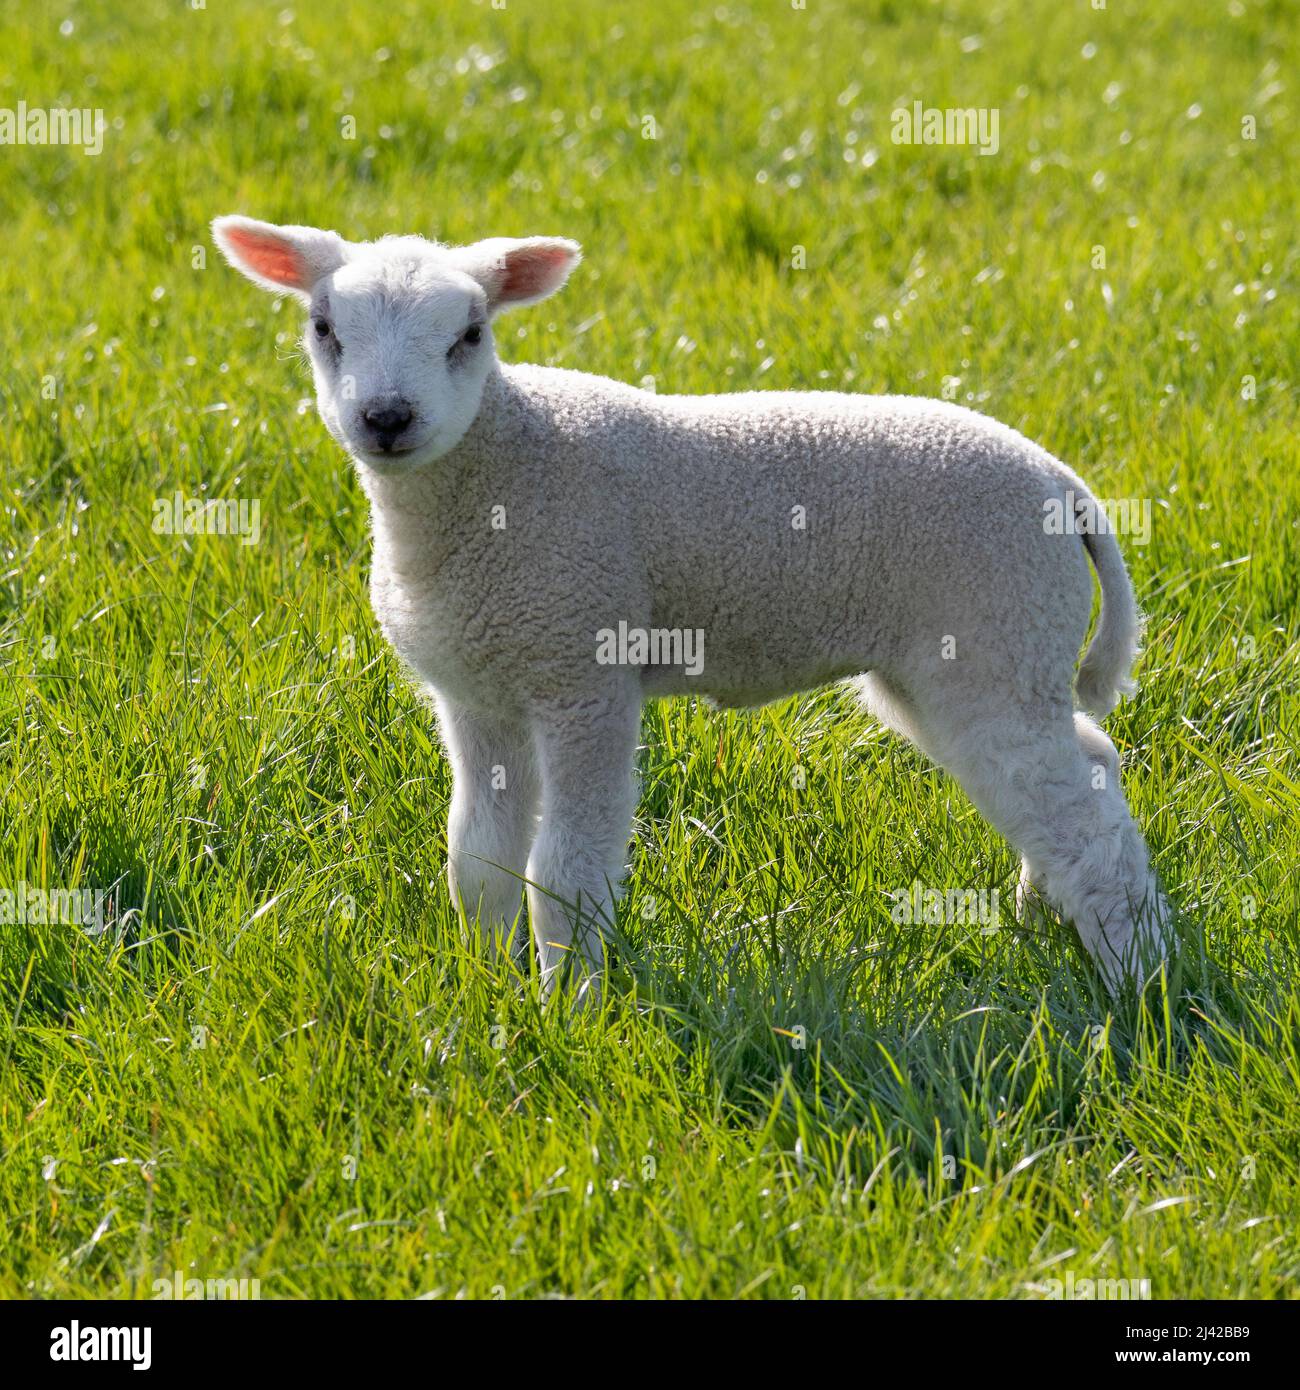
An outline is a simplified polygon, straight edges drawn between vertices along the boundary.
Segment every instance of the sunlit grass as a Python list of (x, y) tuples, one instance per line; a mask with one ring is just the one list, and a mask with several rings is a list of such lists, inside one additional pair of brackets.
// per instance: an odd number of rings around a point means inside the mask
[[(1285, 5), (863, 4), (427, 5), (69, 4), (46, 15), (4, 6), (0, 103), (99, 105), (114, 124), (98, 159), (67, 148), (4, 150), (0, 626), (0, 885), (104, 889), (108, 929), (0, 924), (0, 1294), (148, 1295), (156, 1277), (259, 1277), (263, 1295), (1038, 1296), (1062, 1276), (1149, 1278), (1155, 1297), (1287, 1295), (1299, 1268), (1300, 1073), (1296, 365), (1295, 25)], [(295, 318), (219, 265), (205, 226), (230, 210), (366, 235), (416, 230), (454, 240), (545, 231), (577, 237), (587, 259), (560, 299), (508, 321), (506, 355), (595, 370), (666, 392), (795, 386), (953, 394), (1038, 438), (1109, 496), (1152, 500), (1151, 544), (1125, 548), (1150, 623), (1140, 696), (1111, 717), (1133, 804), (1184, 917), (1188, 951), (1170, 978), (1113, 1007), (1065, 934), (923, 927), (894, 924), (889, 893), (914, 881), (1013, 892), (1017, 862), (956, 787), (833, 691), (738, 716), (679, 701), (648, 708), (624, 950), (600, 1013), (540, 1010), (535, 986), (466, 946), (441, 882), (449, 781), (425, 706), (405, 682), (368, 613), (365, 498), (309, 410)], [(889, 112), (910, 101), (1000, 109), (999, 154), (891, 144)], [(177, 492), (260, 500), (261, 541), (154, 534), (153, 501)]]

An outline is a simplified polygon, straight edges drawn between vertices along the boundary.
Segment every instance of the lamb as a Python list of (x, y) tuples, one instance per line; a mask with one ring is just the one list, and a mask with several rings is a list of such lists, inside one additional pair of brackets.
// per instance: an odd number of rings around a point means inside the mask
[[(454, 781), (448, 823), (448, 881), (454, 904), (494, 943), (512, 937), (525, 895), (544, 990), (571, 969), (583, 990), (598, 987), (631, 831), (640, 712), (647, 698), (697, 693), (725, 707), (750, 706), (848, 678), (872, 712), (957, 778), (979, 810), (1023, 855), (1018, 909), (1037, 895), (1074, 923), (1108, 988), (1141, 981), (1170, 948), (1170, 911), (1120, 787), (1118, 751), (1097, 723), (1131, 687), (1141, 621), (1118, 544), (1108, 528), (1046, 526), (1044, 517), (1101, 512), (1077, 474), (1013, 429), (949, 402), (822, 392), (663, 397), (582, 372), (501, 363), (492, 336), (497, 314), (553, 295), (581, 259), (577, 244), (556, 237), (496, 238), (454, 247), (407, 235), (354, 244), (329, 231), (223, 216), (212, 227), (226, 259), (261, 287), (301, 300), (321, 419), (353, 460), (372, 509), (372, 605), (384, 634), (433, 698)], [(1103, 593), (1098, 629), (1073, 679), (1092, 604), (1091, 559)]]

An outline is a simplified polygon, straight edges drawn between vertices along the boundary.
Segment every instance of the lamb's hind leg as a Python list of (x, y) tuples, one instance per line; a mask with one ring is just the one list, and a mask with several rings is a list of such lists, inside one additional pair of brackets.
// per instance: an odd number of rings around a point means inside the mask
[[(1120, 757), (1111, 740), (1092, 718), (1082, 711), (1076, 711), (1073, 717), (1079, 745), (1089, 765), (1089, 788), (1098, 794), (1110, 788), (1118, 789), (1120, 785)], [(1060, 911), (1060, 904), (1050, 902), (1047, 889), (1027, 856), (1023, 861), (1016, 892), (1016, 918), (1022, 922), (1026, 921), (1033, 910), (1044, 902)]]
[(1119, 759), (1109, 739), (1084, 715), (1043, 722), (1020, 711), (1017, 717), (997, 719), (963, 730), (950, 755), (950, 767), (975, 803), (1023, 854), (1027, 878), (1070, 920), (1112, 991), (1127, 977), (1138, 983), (1166, 951), (1165, 931), (1170, 912), (1149, 864), (1148, 850), (1119, 786)]
[[(919, 746), (957, 778), (980, 811), (1025, 856), (1021, 884), (1030, 883), (1071, 920), (1109, 987), (1115, 990), (1125, 977), (1141, 980), (1145, 970), (1165, 954), (1169, 910), (1150, 867), (1147, 848), (1126, 804), (1119, 782), (1119, 759), (1111, 742), (1092, 720), (1072, 713), (1065, 703), (1047, 710), (1008, 698), (970, 709), (970, 690), (959, 701), (924, 695), (905, 700), (895, 696), (892, 724), (903, 727)], [(882, 682), (878, 692), (866, 691), (870, 705), (878, 709)]]

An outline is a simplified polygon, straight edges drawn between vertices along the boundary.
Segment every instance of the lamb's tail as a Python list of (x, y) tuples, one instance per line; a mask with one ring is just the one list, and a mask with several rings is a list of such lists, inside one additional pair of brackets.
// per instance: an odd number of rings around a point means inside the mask
[(1082, 708), (1100, 718), (1109, 713), (1123, 695), (1132, 695), (1137, 687), (1129, 674), (1140, 647), (1143, 622), (1117, 540), (1100, 504), (1091, 499), (1095, 523), (1085, 530), (1082, 539), (1098, 575), (1102, 596), (1101, 609), (1096, 629), (1077, 672), (1076, 691)]

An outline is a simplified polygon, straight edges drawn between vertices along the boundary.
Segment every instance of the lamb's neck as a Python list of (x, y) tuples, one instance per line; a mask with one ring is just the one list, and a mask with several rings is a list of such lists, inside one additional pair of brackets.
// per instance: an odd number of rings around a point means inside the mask
[(515, 388), (497, 363), (487, 377), (476, 418), (460, 442), (444, 456), (412, 470), (383, 475), (365, 467), (360, 470), (362, 485), (370, 501), (376, 560), (398, 574), (416, 571), (428, 575), (440, 569), (464, 538), (463, 506), (471, 480), (492, 464), (492, 443)]

